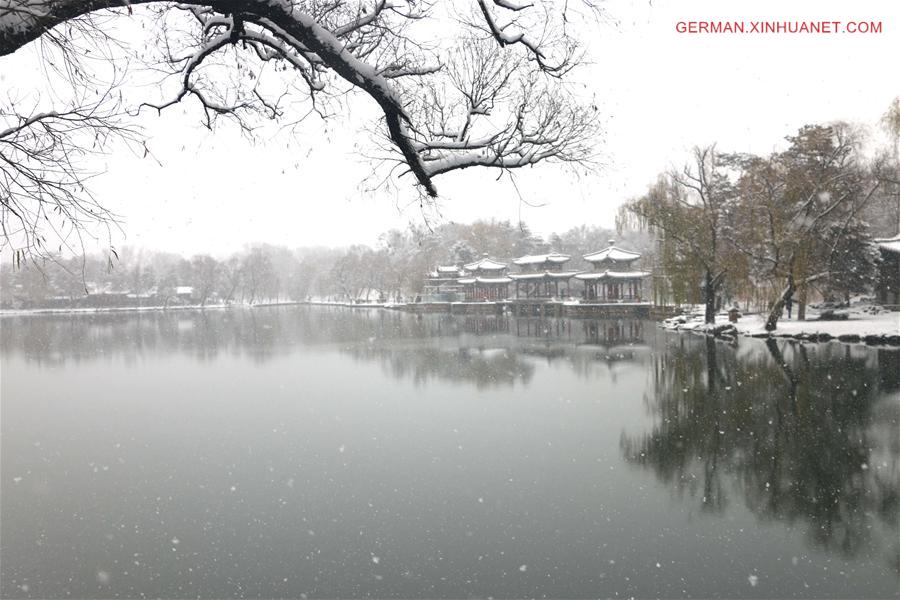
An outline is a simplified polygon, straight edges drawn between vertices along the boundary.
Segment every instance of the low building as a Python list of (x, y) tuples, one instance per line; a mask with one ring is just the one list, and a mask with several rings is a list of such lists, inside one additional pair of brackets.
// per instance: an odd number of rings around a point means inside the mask
[(592, 271), (577, 274), (573, 277), (584, 282), (583, 302), (602, 303), (642, 302), (645, 296), (643, 292), (644, 282), (650, 273), (637, 268), (642, 254), (617, 247), (614, 240), (610, 240), (608, 247), (600, 251), (584, 255), (583, 259), (592, 264)]
[(880, 265), (876, 290), (878, 302), (884, 306), (896, 310), (900, 310), (900, 234), (890, 238), (883, 238), (874, 240), (880, 250), (882, 261)]
[(506, 300), (509, 296), (509, 285), (513, 280), (507, 276), (507, 265), (490, 259), (486, 255), (481, 259), (463, 266), (464, 276), (458, 280), (464, 291), (465, 300), (471, 302)]
[(174, 295), (180, 300), (184, 302), (192, 302), (196, 299), (195, 290), (194, 286), (176, 286), (174, 291)]
[(570, 280), (578, 271), (564, 270), (564, 264), (571, 260), (571, 256), (563, 254), (553, 253), (549, 254), (523, 256), (512, 261), (521, 268), (520, 272), (508, 275), (515, 283), (515, 299), (547, 299), (571, 296)]

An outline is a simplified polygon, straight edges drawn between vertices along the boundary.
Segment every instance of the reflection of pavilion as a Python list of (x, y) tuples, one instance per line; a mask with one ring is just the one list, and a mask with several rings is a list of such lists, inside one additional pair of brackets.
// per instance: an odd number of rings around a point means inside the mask
[(493, 333), (509, 333), (510, 327), (509, 319), (505, 317), (495, 316), (485, 316), (471, 315), (463, 318), (463, 330), (468, 333), (472, 333), (479, 335)]
[(595, 345), (607, 347), (629, 345), (641, 345), (645, 343), (642, 320), (636, 319), (611, 319), (574, 321), (569, 319), (547, 318), (516, 318), (513, 330), (517, 337), (550, 338), (569, 341), (574, 345)]
[(637, 261), (641, 258), (641, 254), (619, 248), (614, 245), (614, 240), (610, 240), (608, 247), (600, 251), (585, 255), (584, 259), (593, 264), (593, 271), (575, 275), (575, 278), (584, 281), (584, 302), (642, 302), (643, 281), (650, 273), (635, 269)]
[(553, 318), (518, 318), (513, 320), (511, 331), (520, 341), (515, 347), (525, 355), (542, 358), (550, 362), (561, 360), (570, 365), (577, 373), (584, 374), (594, 372), (595, 366), (603, 364), (612, 369), (613, 364), (641, 361), (649, 354), (649, 347), (645, 344), (642, 321), (635, 319), (577, 320)]
[(536, 337), (560, 339), (571, 339), (572, 333), (572, 321), (560, 319), (537, 319), (519, 318), (515, 320), (515, 333), (517, 337)]
[(643, 322), (639, 320), (629, 319), (620, 320), (594, 321), (587, 321), (583, 323), (586, 343), (608, 346), (631, 344), (644, 344), (643, 327)]

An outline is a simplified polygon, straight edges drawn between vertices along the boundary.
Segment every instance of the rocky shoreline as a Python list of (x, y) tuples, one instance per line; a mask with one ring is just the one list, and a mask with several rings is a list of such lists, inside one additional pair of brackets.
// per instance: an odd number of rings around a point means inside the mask
[[(894, 333), (885, 332), (871, 333), (830, 333), (826, 331), (809, 331), (789, 332), (776, 330), (772, 331), (756, 331), (743, 329), (732, 323), (724, 323), (709, 325), (682, 327), (664, 320), (662, 327), (670, 331), (691, 332), (728, 340), (735, 340), (740, 336), (761, 339), (785, 339), (810, 343), (839, 342), (851, 344), (864, 344), (872, 346), (885, 346), (900, 347), (900, 316), (898, 316), (898, 331)], [(820, 323), (816, 321), (805, 322), (810, 325)]]

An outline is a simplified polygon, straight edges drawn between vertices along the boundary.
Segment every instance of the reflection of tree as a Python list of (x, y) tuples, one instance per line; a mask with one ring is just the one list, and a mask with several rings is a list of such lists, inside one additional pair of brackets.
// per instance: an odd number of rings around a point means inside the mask
[(809, 348), (797, 344), (783, 345), (769, 340), (765, 352), (752, 352), (739, 358), (737, 352), (712, 339), (680, 336), (667, 352), (653, 355), (652, 384), (647, 400), (658, 421), (650, 433), (636, 438), (623, 435), (621, 446), (626, 459), (654, 470), (659, 478), (693, 497), (700, 496), (703, 509), (721, 512), (727, 504), (725, 489), (737, 490), (750, 510), (762, 518), (805, 523), (810, 541), (819, 546), (848, 557), (884, 549), (892, 563), (896, 563), (900, 482), (900, 452), (898, 406), (878, 388), (878, 366), (872, 351), (833, 344)]
[(131, 360), (143, 354), (183, 354), (202, 360), (215, 358), (221, 353), (263, 360), (285, 354), (299, 346), (356, 343), (378, 335), (401, 336), (421, 336), (422, 324), (395, 313), (294, 307), (264, 307), (251, 309), (153, 311), (11, 317), (3, 319), (0, 347), (5, 355), (21, 354), (26, 360), (48, 364), (94, 360), (112, 355)]
[(880, 386), (887, 391), (893, 391), (900, 390), (900, 350), (894, 349), (879, 349), (878, 353), (879, 371), (881, 375)]
[(591, 376), (601, 369), (612, 372), (615, 363), (639, 361), (650, 353), (643, 343), (642, 322), (634, 320), (519, 319), (494, 315), (425, 315), (379, 310), (294, 306), (245, 309), (129, 312), (15, 317), (3, 319), (2, 350), (5, 356), (20, 354), (27, 360), (49, 365), (94, 360), (112, 356), (134, 364), (142, 355), (185, 355), (205, 362), (221, 355), (244, 356), (260, 362), (310, 347), (336, 348), (360, 360), (380, 361), (391, 376), (422, 382), (434, 377), (450, 381), (469, 381), (480, 388), (500, 385), (527, 384), (533, 376), (536, 358), (545, 363), (563, 362), (581, 376)]

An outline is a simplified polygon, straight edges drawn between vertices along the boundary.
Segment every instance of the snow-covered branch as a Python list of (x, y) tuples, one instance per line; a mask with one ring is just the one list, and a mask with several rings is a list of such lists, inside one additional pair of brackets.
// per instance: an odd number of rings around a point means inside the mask
[[(322, 102), (350, 91), (362, 92), (380, 106), (380, 125), (393, 153), (429, 197), (439, 194), (433, 179), (446, 172), (473, 167), (512, 169), (548, 161), (588, 165), (594, 155), (598, 132), (595, 108), (584, 106), (562, 86), (561, 78), (580, 62), (579, 45), (565, 25), (575, 5), (595, 14), (596, 4), (588, 0), (562, 4), (552, 1), (468, 0), (472, 18), (454, 22), (439, 3), (390, 0), (184, 0), (174, 4), (153, 0), (0, 0), (0, 58), (43, 36), (50, 36), (66, 54), (88, 56), (93, 49), (79, 46), (78, 41), (53, 34), (56, 26), (80, 23), (83, 33), (103, 36), (112, 19), (91, 20), (98, 13), (125, 18), (139, 10), (153, 10), (156, 59), (146, 65), (178, 85), (164, 98), (144, 98), (139, 105), (161, 110), (188, 98), (197, 99), (210, 127), (221, 116), (237, 119), (246, 131), (252, 131), (251, 117), (300, 121), (285, 106), (298, 100), (311, 103), (313, 110), (326, 117)], [(428, 17), (444, 17), (460, 31), (437, 44), (427, 27), (415, 30)], [(85, 79), (79, 82), (88, 92), (92, 84)]]

